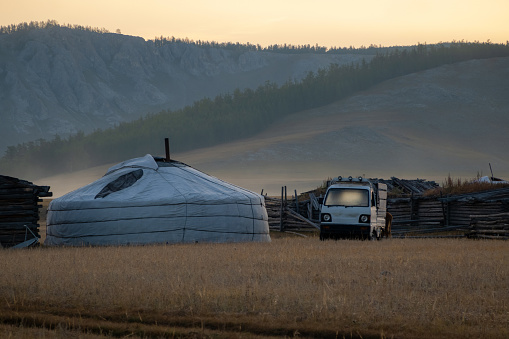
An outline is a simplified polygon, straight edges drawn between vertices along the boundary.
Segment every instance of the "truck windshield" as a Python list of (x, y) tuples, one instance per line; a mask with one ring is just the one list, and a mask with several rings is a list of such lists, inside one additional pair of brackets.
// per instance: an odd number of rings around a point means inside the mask
[(326, 206), (338, 206), (361, 207), (369, 207), (369, 191), (364, 189), (338, 188), (329, 190), (325, 199), (324, 204)]

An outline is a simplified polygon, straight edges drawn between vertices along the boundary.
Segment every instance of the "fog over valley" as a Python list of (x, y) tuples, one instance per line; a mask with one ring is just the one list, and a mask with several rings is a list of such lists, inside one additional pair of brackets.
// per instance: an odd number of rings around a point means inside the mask
[[(93, 181), (105, 174), (108, 167), (122, 160), (147, 154), (164, 155), (164, 137), (170, 137), (173, 158), (219, 178), (258, 192), (278, 193), (284, 184), (291, 192), (311, 190), (328, 178), (339, 175), (348, 176), (422, 178), (439, 182), (449, 176), (471, 179), (479, 173), (489, 175), (489, 163), (497, 177), (509, 179), (508, 137), (509, 113), (509, 54), (507, 45), (471, 44), (352, 49), (328, 51), (312, 46), (277, 46), (273, 50), (252, 45), (198, 43), (181, 40), (147, 41), (139, 37), (54, 26), (0, 34), (0, 151), (6, 154), (0, 161), (0, 171), (7, 175), (19, 175), (40, 185), (50, 185), (56, 197)], [(45, 167), (43, 154), (54, 157), (52, 171)], [(96, 141), (86, 135), (99, 130)], [(58, 142), (50, 143), (58, 135)]]
[[(364, 92), (326, 106), (301, 112), (288, 117), (253, 137), (230, 143), (172, 155), (177, 159), (217, 177), (258, 192), (264, 191), (275, 195), (279, 194), (282, 185), (286, 185), (292, 193), (295, 188), (300, 192), (313, 189), (329, 177), (343, 175), (389, 178), (393, 176), (401, 178), (422, 178), (442, 183), (449, 174), (455, 178), (473, 179), (477, 174), (490, 175), (490, 162), (496, 177), (509, 178), (509, 163), (507, 148), (509, 138), (507, 134), (509, 98), (506, 94), (509, 89), (509, 57), (492, 60), (476, 60), (441, 67), (391, 80)], [(56, 195), (81, 186), (102, 176), (109, 166), (101, 166), (78, 174), (41, 179), (40, 183), (53, 184)], [(162, 140), (160, 156), (165, 155)], [(59, 185), (63, 185), (63, 190), (57, 191)]]

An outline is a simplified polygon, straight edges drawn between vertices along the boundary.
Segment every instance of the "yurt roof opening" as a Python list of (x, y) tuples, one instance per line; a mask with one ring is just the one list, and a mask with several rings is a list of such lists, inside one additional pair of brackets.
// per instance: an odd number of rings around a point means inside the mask
[(169, 159), (169, 149), (166, 141), (166, 158), (160, 158), (150, 155), (125, 161), (110, 168), (102, 178), (52, 201), (48, 209), (46, 245), (69, 245), (73, 246), (106, 245), (125, 245), (159, 243), (232, 242), (246, 242), (250, 241), (265, 242), (270, 241), (268, 219), (263, 196), (208, 175), (183, 163)]

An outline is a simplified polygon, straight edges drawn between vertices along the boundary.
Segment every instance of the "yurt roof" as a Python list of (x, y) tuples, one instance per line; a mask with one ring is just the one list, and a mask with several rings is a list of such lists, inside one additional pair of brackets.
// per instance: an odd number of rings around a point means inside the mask
[[(258, 194), (208, 175), (183, 163), (176, 161), (165, 162), (160, 158), (155, 158), (148, 154), (146, 156), (125, 161), (111, 167), (103, 177), (92, 183), (67, 194), (60, 198), (68, 203), (79, 203), (96, 204), (102, 208), (115, 205), (120, 201), (126, 206), (139, 206), (141, 200), (149, 203), (162, 200), (171, 200), (171, 203), (198, 203), (205, 200), (209, 203), (211, 199), (221, 203), (231, 200), (241, 201), (259, 198)], [(141, 180), (144, 185), (135, 185)]]

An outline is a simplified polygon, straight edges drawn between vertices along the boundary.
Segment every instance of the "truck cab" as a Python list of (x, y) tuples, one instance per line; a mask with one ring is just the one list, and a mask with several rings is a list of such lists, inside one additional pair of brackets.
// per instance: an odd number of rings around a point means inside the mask
[(387, 187), (384, 183), (373, 183), (361, 177), (355, 178), (350, 177), (346, 178), (340, 176), (330, 181), (321, 206), (320, 213), (320, 239), (323, 240), (330, 238), (348, 238), (379, 239), (386, 234), (391, 225), (386, 225), (386, 220), (387, 214), (386, 209)]

